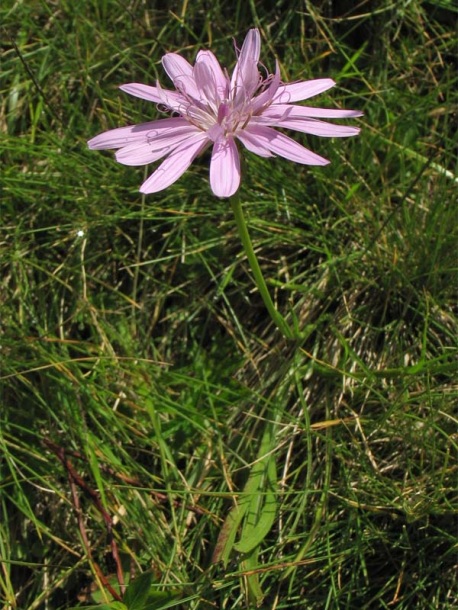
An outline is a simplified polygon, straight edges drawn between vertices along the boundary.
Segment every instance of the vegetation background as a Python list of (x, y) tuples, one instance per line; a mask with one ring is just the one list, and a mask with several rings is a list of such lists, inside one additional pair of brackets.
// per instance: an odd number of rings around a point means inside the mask
[[(157, 0), (5, 0), (0, 10), (1, 33), (2, 387), (0, 421), (0, 598), (5, 609), (52, 610), (91, 605), (135, 610), (236, 608), (301, 609), (450, 609), (458, 606), (457, 576), (456, 199), (455, 155), (457, 70), (456, 5), (450, 0), (309, 1), (305, 0)], [(209, 188), (207, 158), (202, 158), (168, 191), (144, 198), (137, 191), (149, 169), (121, 167), (110, 153), (89, 152), (85, 141), (106, 129), (153, 119), (161, 111), (116, 90), (119, 84), (136, 81), (171, 86), (159, 62), (164, 52), (177, 51), (192, 61), (200, 48), (211, 48), (229, 70), (235, 64), (234, 39), (239, 46), (250, 27), (259, 27), (263, 37), (262, 62), (271, 69), (278, 57), (285, 81), (332, 76), (338, 86), (310, 102), (316, 105), (364, 110), (361, 136), (347, 140), (301, 139), (333, 163), (322, 169), (247, 155), (241, 195), (258, 257), (279, 309), (307, 332), (303, 341), (285, 341), (273, 326), (254, 287), (227, 201), (215, 199)]]

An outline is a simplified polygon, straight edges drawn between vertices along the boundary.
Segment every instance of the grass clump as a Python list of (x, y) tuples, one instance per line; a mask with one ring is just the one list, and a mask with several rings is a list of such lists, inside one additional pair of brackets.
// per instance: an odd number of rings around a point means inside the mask
[[(452, 3), (433, 1), (332, 6), (329, 2), (205, 3), (106, 2), (21, 2), (1, 7), (3, 55), (0, 116), (2, 127), (2, 409), (0, 415), (0, 599), (6, 609), (49, 610), (88, 606), (155, 609), (261, 608), (316, 609), (391, 608), (415, 610), (455, 607), (458, 602), (456, 575), (456, 185), (454, 149), (456, 69)], [(316, 103), (364, 110), (361, 136), (350, 141), (307, 140), (307, 145), (333, 161), (327, 168), (303, 168), (279, 159), (247, 158), (241, 193), (255, 248), (278, 308), (305, 333), (299, 342), (285, 341), (274, 328), (252, 283), (228, 204), (210, 195), (205, 157), (169, 190), (143, 199), (138, 192), (144, 170), (117, 165), (109, 155), (87, 151), (85, 141), (105, 129), (155, 118), (156, 108), (118, 93), (116, 86), (125, 82), (166, 83), (159, 59), (169, 50), (193, 59), (200, 48), (211, 47), (227, 67), (233, 66), (232, 37), (239, 43), (253, 25), (262, 30), (266, 66), (280, 58), (284, 79), (334, 77), (339, 87)]]

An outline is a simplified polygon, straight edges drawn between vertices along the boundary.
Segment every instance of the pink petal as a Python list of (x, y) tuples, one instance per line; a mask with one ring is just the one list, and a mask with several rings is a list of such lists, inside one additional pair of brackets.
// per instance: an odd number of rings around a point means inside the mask
[(235, 193), (239, 187), (240, 183), (240, 159), (236, 144), (232, 138), (220, 138), (215, 143), (213, 147), (210, 166), (210, 183), (213, 193), (219, 197), (229, 197)]
[(244, 41), (241, 51), (231, 79), (231, 88), (236, 98), (251, 97), (259, 84), (259, 72), (257, 66), (259, 60), (261, 43), (260, 34), (258, 29), (251, 29), (248, 33)]
[(212, 74), (215, 82), (219, 97), (222, 100), (228, 96), (230, 82), (225, 75), (215, 55), (211, 51), (203, 50), (197, 54), (195, 68), (199, 62), (203, 62), (208, 68)]
[[(327, 165), (329, 161), (307, 149), (284, 134), (280, 133), (269, 127), (262, 126), (250, 125), (243, 131), (244, 138), (256, 143), (257, 146), (292, 161), (303, 164), (312, 165)], [(241, 134), (237, 134), (239, 138), (243, 142)]]
[(351, 110), (333, 109), (309, 107), (305, 106), (282, 104), (274, 102), (274, 103), (262, 111), (262, 115), (280, 119), (284, 116), (291, 118), (355, 118), (363, 115), (361, 111)]
[(198, 154), (203, 151), (208, 144), (208, 139), (205, 133), (201, 132), (190, 138), (189, 138), (174, 150), (142, 185), (139, 191), (146, 194), (158, 192), (166, 188), (178, 180), (187, 169)]
[(161, 99), (161, 103), (169, 109), (182, 115), (185, 115), (191, 104), (191, 103), (187, 97), (181, 93), (177, 91), (173, 91), (165, 90), (161, 87), (159, 82), (157, 82), (157, 89)]
[(290, 129), (309, 134), (324, 137), (343, 137), (354, 136), (361, 132), (359, 128), (343, 125), (338, 125), (314, 119), (297, 119), (287, 116), (280, 119), (269, 118), (262, 116), (252, 118), (249, 125), (260, 125), (285, 128)]
[(189, 103), (180, 92), (164, 90), (158, 82), (156, 87), (134, 83), (131, 83), (120, 86), (120, 89), (136, 97), (157, 103), (163, 104), (174, 111), (182, 113)]
[(192, 66), (189, 62), (179, 55), (174, 53), (167, 53), (162, 59), (162, 63), (167, 73), (178, 90), (182, 91), (198, 100), (199, 98), (199, 91), (195, 83)]
[(258, 141), (255, 136), (251, 135), (245, 128), (245, 130), (238, 132), (236, 137), (238, 138), (249, 151), (259, 156), (267, 158), (274, 156), (272, 152), (265, 147), (265, 145)]
[(272, 79), (268, 87), (258, 96), (253, 100), (252, 105), (252, 112), (255, 113), (259, 111), (262, 107), (270, 102), (274, 97), (279, 87), (280, 83), (280, 71), (278, 61), (276, 61), (276, 69), (275, 74)]
[(308, 120), (287, 119), (277, 123), (277, 126), (313, 135), (324, 137), (348, 137), (357, 135), (360, 132), (359, 128), (343, 125), (337, 125), (322, 121), (312, 119)]
[(114, 149), (123, 147), (132, 143), (141, 142), (154, 137), (163, 131), (189, 125), (185, 119), (180, 117), (162, 119), (142, 124), (117, 128), (99, 134), (87, 142), (90, 149)]
[(148, 138), (142, 143), (135, 142), (121, 148), (116, 154), (116, 160), (124, 165), (137, 166), (151, 163), (167, 155), (179, 145), (193, 135), (202, 133), (197, 128), (187, 123), (185, 126), (167, 130), (162, 133), (160, 132)]
[(261, 44), (260, 33), (257, 28), (253, 28), (248, 31), (246, 36), (240, 53), (239, 59), (243, 64), (244, 59), (254, 60), (257, 63), (259, 61)]
[(174, 82), (177, 77), (186, 76), (192, 77), (193, 73), (193, 68), (191, 64), (185, 59), (181, 55), (174, 53), (168, 53), (162, 57), (162, 62), (163, 66), (171, 80)]
[(220, 102), (220, 97), (218, 93), (216, 81), (212, 72), (204, 62), (200, 60), (194, 67), (194, 75), (196, 86), (200, 93), (201, 100), (212, 108), (217, 113)]
[(304, 100), (319, 94), (333, 87), (336, 83), (331, 79), (317, 79), (288, 84), (280, 86), (274, 99), (274, 103), (289, 103)]
[(152, 151), (151, 146), (147, 143), (142, 143), (140, 144), (132, 144), (122, 148), (116, 153), (116, 160), (120, 163), (129, 166), (137, 166), (146, 165), (155, 161), (167, 155), (172, 150), (171, 147), (166, 147)]
[(157, 103), (159, 103), (162, 101), (159, 94), (157, 87), (142, 84), (138, 83), (130, 83), (119, 86), (119, 88), (123, 91), (128, 93), (136, 97)]

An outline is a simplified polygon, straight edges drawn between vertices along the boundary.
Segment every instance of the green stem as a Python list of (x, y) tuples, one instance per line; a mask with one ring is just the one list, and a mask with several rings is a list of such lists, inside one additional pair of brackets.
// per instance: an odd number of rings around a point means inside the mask
[(230, 198), (230, 201), (241, 240), (256, 283), (265, 305), (273, 321), (286, 338), (290, 339), (295, 337), (282, 315), (278, 312), (273, 303), (256, 256), (253, 247), (243, 212), (239, 195), (237, 193)]

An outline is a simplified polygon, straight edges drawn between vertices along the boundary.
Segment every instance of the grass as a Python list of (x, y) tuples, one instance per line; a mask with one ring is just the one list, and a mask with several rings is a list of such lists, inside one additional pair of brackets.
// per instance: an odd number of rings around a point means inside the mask
[[(143, 1), (28, 1), (2, 4), (1, 146), (2, 150), (2, 408), (0, 414), (0, 599), (5, 609), (48, 610), (90, 606), (144, 610), (225, 608), (314, 609), (395, 608), (399, 610), (453, 608), (457, 606), (456, 267), (456, 190), (454, 138), (456, 127), (456, 8), (448, 1), (349, 3), (342, 10), (320, 1), (149, 3)], [(258, 258), (279, 310), (306, 333), (301, 341), (284, 341), (272, 323), (253, 284), (228, 203), (210, 195), (206, 157), (167, 191), (144, 198), (137, 191), (146, 171), (117, 165), (110, 154), (88, 151), (85, 142), (100, 131), (157, 115), (153, 106), (117, 92), (118, 83), (167, 81), (159, 61), (165, 51), (178, 51), (191, 60), (200, 48), (211, 47), (228, 68), (234, 64), (233, 37), (239, 43), (253, 25), (263, 30), (263, 62), (271, 68), (278, 57), (285, 81), (332, 76), (338, 86), (313, 103), (364, 110), (360, 137), (346, 140), (309, 139), (310, 148), (333, 161), (327, 168), (300, 167), (281, 159), (261, 159), (248, 154), (241, 195)]]

